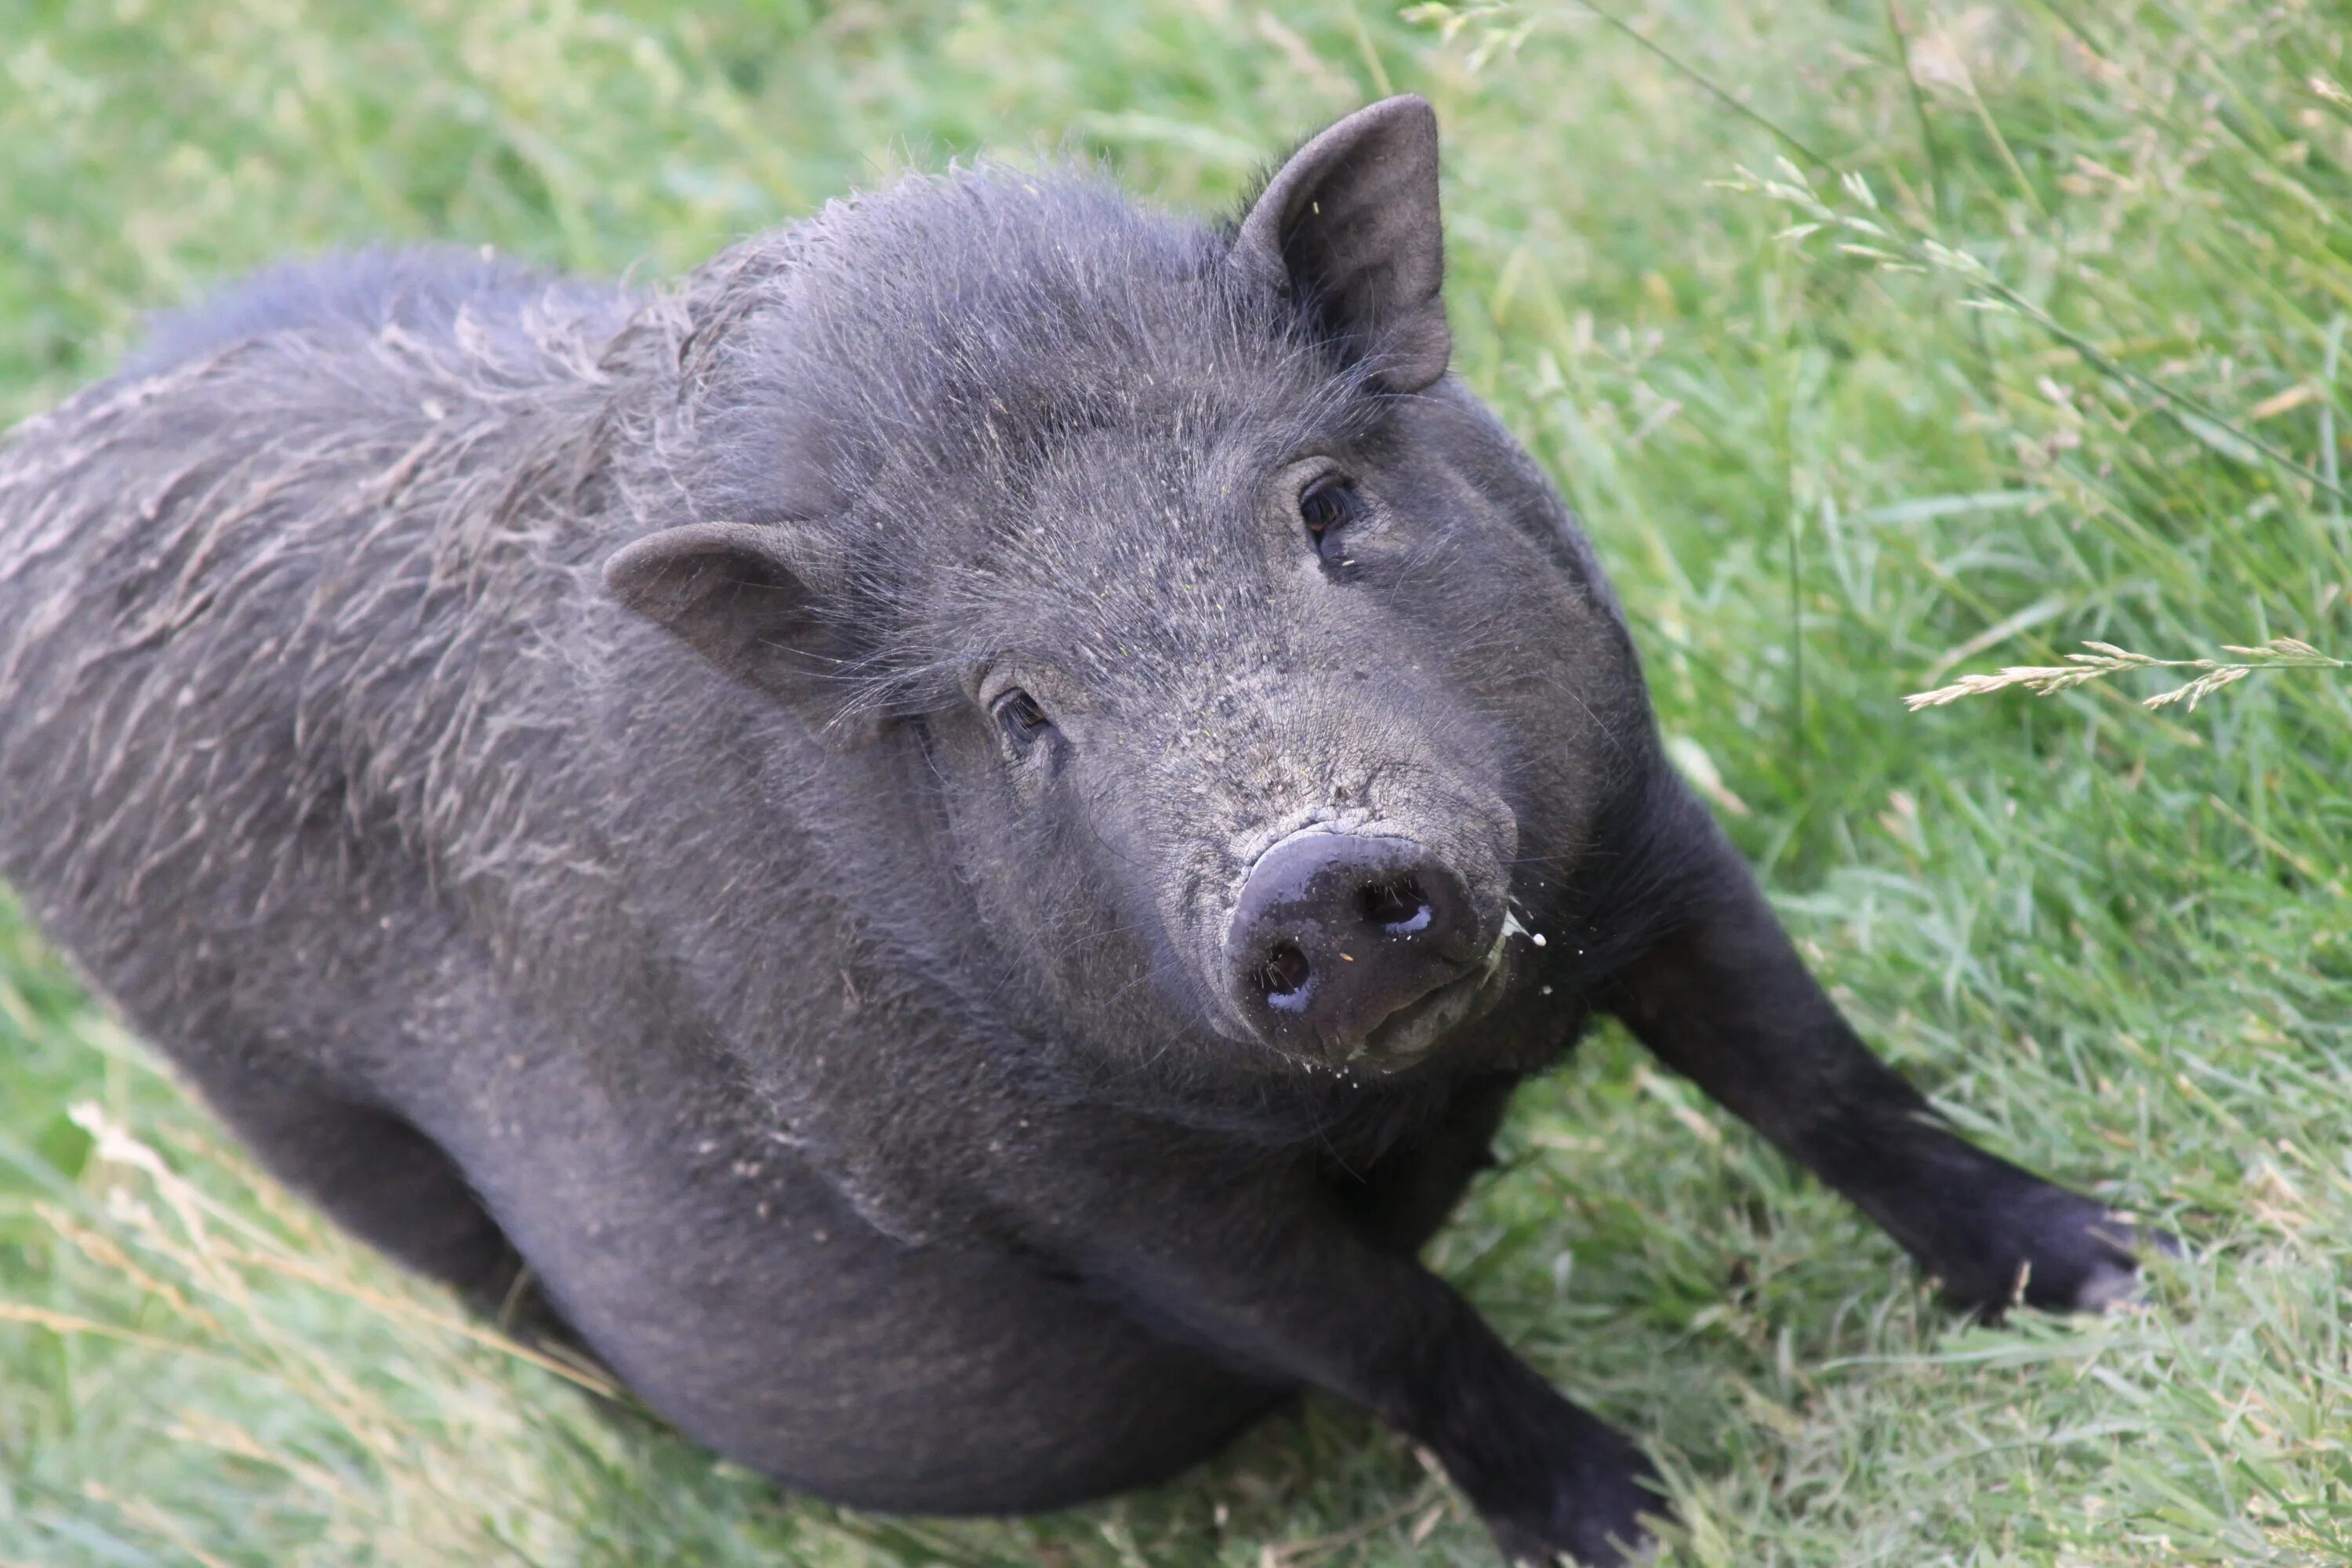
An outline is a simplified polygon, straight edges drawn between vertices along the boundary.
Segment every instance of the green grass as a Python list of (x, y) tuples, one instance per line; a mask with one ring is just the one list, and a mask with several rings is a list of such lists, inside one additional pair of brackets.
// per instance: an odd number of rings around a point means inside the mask
[[(1995, 7), (1719, 0), (1412, 7), (1112, 0), (1081, 5), (643, 4), (0, 1), (0, 416), (29, 414), (111, 363), (144, 311), (278, 254), (384, 237), (458, 237), (572, 267), (667, 274), (851, 184), (976, 149), (1083, 149), (1170, 203), (1219, 204), (1289, 137), (1391, 87), (1427, 92), (1445, 119), (1459, 365), (1560, 476), (1617, 574), (1670, 736), (1719, 792), (1804, 944), (1872, 1038), (1993, 1147), (2178, 1229), (2194, 1247), (2132, 1315), (1969, 1329), (1937, 1310), (1892, 1245), (1613, 1036), (1522, 1098), (1506, 1152), (1434, 1258), (1549, 1373), (1653, 1445), (1682, 1500), (1675, 1563), (2095, 1564), (2352, 1563), (2352, 679), (2319, 668), (2263, 673), (2188, 710), (2141, 710), (2164, 670), (1906, 714), (1899, 699), (1975, 669), (2053, 663), (2085, 638), (2180, 658), (2288, 636), (2352, 657), (2352, 521), (2343, 492), (2352, 241), (2352, 13), (2311, 0), (2118, 0)], [(449, 1324), (447, 1309), (265, 1185), (24, 929), (0, 913), (0, 1564), (1310, 1563), (1486, 1563), (1482, 1531), (1391, 1435), (1328, 1405), (1276, 1426), (1178, 1487), (1034, 1522), (903, 1526), (798, 1503)]]

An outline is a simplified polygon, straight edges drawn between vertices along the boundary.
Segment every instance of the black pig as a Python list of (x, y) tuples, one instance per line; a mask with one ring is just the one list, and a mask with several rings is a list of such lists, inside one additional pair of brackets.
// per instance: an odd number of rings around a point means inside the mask
[(1436, 1454), (1511, 1556), (1611, 1561), (1660, 1502), (1635, 1447), (1549, 1386), (1415, 1257), (1484, 1160), (1514, 1084), (1559, 1060), (1599, 1011), (1867, 1211), (1968, 1309), (2101, 1307), (2132, 1288), (2134, 1236), (2103, 1208), (1969, 1145), (1863, 1046), (1807, 973), (1742, 865), (1664, 759), (1625, 624), (1588, 546), (1539, 471), (1447, 369), (1434, 116), (1409, 96), (1366, 108), (1305, 144), (1227, 228), (1144, 212), (1091, 176), (982, 168), (901, 183), (735, 248), (650, 299), (450, 251), (371, 255), (270, 273), (172, 326), (125, 373), (20, 428), (0, 457), (0, 866), (47, 931), (271, 1167), (362, 1237), (488, 1305), (530, 1271), (552, 1318), (695, 1438), (793, 1487), (869, 1509), (950, 1513), (1044, 1510), (1174, 1474), (1301, 1389), (1356, 1400)]

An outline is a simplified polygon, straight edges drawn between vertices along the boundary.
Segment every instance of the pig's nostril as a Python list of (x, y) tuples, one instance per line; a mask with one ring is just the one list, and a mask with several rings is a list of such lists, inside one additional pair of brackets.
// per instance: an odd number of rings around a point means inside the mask
[(1276, 942), (1268, 951), (1258, 971), (1257, 980), (1268, 1005), (1287, 1011), (1303, 1011), (1312, 993), (1312, 965), (1302, 949), (1296, 942), (1283, 941)]
[(1409, 935), (1429, 927), (1433, 917), (1432, 907), (1417, 879), (1409, 876), (1381, 879), (1366, 885), (1359, 893), (1359, 909), (1365, 921), (1382, 927), (1392, 935)]

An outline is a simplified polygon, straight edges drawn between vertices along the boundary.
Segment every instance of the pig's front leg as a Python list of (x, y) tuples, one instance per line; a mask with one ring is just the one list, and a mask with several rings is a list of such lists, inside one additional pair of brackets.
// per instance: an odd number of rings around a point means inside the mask
[(1272, 1381), (1327, 1391), (1365, 1406), (1435, 1455), (1514, 1562), (1551, 1563), (1563, 1552), (1586, 1564), (1613, 1564), (1649, 1539), (1638, 1515), (1666, 1511), (1647, 1460), (1625, 1438), (1560, 1394), (1510, 1351), (1467, 1302), (1428, 1270), (1369, 1237), (1307, 1173), (1210, 1173), (1172, 1158), (1118, 1181), (1117, 1157), (1089, 1159), (1087, 1179), (1062, 1189), (1088, 1191), (1077, 1212), (1056, 1215), (1037, 1239), (1062, 1262), (1160, 1332), (1211, 1352), (1239, 1371)]
[(1807, 970), (1738, 855), (1695, 803), (1686, 804), (1687, 842), (1703, 844), (1664, 936), (1622, 973), (1607, 1002), (1654, 1053), (1864, 1210), (1939, 1279), (1954, 1304), (1991, 1316), (2017, 1300), (2048, 1310), (2096, 1310), (2129, 1297), (2137, 1285), (2136, 1242), (2171, 1247), (2168, 1237), (2137, 1236), (2098, 1202), (2057, 1186), (1977, 1148), (1951, 1131), (1917, 1091), (1866, 1048)]

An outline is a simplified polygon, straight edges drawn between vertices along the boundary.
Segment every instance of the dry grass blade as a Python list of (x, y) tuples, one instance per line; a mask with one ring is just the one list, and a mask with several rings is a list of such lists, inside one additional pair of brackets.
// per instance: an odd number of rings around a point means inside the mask
[(2046, 696), (2123, 672), (2152, 668), (2190, 668), (2203, 672), (2183, 685), (2143, 699), (2142, 706), (2153, 710), (2179, 703), (2192, 710), (2201, 699), (2259, 671), (2280, 668), (2352, 668), (2352, 661), (2332, 658), (2300, 639), (2278, 638), (2261, 647), (2224, 645), (2224, 651), (2242, 656), (2234, 660), (2159, 658), (2101, 642), (2085, 642), (2092, 653), (2068, 655), (2069, 665), (2053, 667), (2007, 667), (1990, 674), (1969, 674), (1942, 687), (1904, 698), (1911, 711), (1949, 704), (1962, 698), (2018, 688)]

